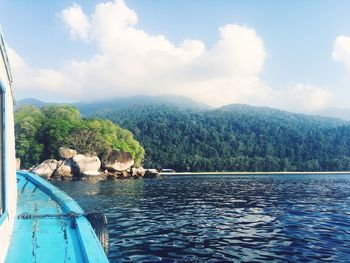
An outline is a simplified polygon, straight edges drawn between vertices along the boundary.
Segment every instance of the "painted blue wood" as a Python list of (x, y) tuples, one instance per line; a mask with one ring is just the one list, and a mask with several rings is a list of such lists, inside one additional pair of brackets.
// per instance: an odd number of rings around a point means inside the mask
[[(6, 262), (94, 262), (109, 262), (89, 222), (84, 216), (75, 218), (65, 217), (16, 219), (14, 229)], [(76, 202), (59, 189), (37, 176), (26, 172), (17, 172), (18, 187), (17, 188), (18, 194), (17, 215), (24, 213), (36, 215), (71, 213), (83, 213), (83, 211)]]
[(8, 249), (9, 240), (13, 225), (16, 206), (16, 196), (15, 155), (13, 123), (13, 105), (12, 82), (12, 78), (11, 71), (7, 55), (5, 42), (1, 30), (1, 25), (0, 27), (0, 80), (1, 104), (2, 122), (0, 126), (2, 133), (1, 144), (2, 148), (1, 173), (1, 183), (0, 187), (5, 191), (1, 193), (1, 213), (3, 213), (0, 217), (0, 262), (3, 262)]

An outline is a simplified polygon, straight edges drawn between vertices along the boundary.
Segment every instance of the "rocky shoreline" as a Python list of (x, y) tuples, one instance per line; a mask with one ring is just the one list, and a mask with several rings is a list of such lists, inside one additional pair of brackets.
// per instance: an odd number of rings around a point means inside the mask
[(27, 170), (47, 180), (53, 180), (57, 181), (62, 180), (96, 180), (119, 179), (125, 179), (130, 178), (134, 179), (149, 178), (155, 178), (159, 177), (158, 171), (154, 169), (145, 169), (142, 167), (134, 167), (134, 159), (130, 153), (118, 150), (111, 150), (107, 151), (102, 155), (101, 160), (98, 156), (92, 155), (85, 155), (77, 153), (75, 150), (68, 148), (61, 147), (58, 152), (59, 160), (53, 159), (47, 159), (37, 166)]

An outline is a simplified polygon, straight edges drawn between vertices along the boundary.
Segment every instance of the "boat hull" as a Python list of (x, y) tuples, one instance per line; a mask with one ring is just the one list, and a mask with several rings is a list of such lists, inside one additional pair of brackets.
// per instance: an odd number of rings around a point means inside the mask
[(16, 179), (15, 172), (16, 174), (15, 153), (14, 125), (13, 114), (12, 77), (2, 32), (0, 27), (0, 91), (1, 95), (0, 106), (1, 119), (0, 126), (1, 131), (0, 142), (0, 204), (0, 262), (4, 261), (6, 255), (13, 226), (16, 209)]
[(83, 211), (76, 202), (56, 187), (36, 175), (26, 172), (17, 172), (17, 183), (18, 187), (17, 192), (18, 197), (17, 212), (12, 236), (7, 257), (5, 262), (109, 262), (100, 243)]

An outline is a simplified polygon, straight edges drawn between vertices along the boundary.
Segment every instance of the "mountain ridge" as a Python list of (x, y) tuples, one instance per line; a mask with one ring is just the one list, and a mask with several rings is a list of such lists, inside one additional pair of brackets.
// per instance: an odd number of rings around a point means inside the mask
[[(350, 121), (350, 109), (330, 108), (318, 111), (312, 114), (302, 113), (298, 113), (276, 108), (265, 106), (254, 106), (247, 104), (237, 103), (225, 105), (215, 108), (211, 106), (204, 104), (183, 96), (171, 95), (150, 96), (143, 95), (124, 97), (117, 97), (109, 99), (90, 101), (81, 101), (70, 103), (46, 102), (33, 98), (28, 98), (16, 101), (15, 110), (24, 105), (32, 105), (38, 107), (42, 107), (46, 105), (74, 105), (85, 115), (95, 114), (98, 111), (110, 111), (141, 106), (164, 105), (177, 107), (181, 109), (202, 110), (236, 110), (255, 109), (261, 112), (262, 111), (272, 110), (277, 112), (281, 112), (293, 114), (300, 116), (315, 118), (335, 119), (343, 121)], [(115, 104), (119, 103), (119, 105)]]

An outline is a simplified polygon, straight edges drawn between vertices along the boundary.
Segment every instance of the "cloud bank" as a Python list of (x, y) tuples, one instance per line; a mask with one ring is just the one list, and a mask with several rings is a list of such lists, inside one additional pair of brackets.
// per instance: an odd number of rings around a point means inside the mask
[(80, 6), (74, 3), (72, 6), (62, 11), (61, 18), (63, 22), (67, 25), (70, 32), (71, 37), (74, 39), (79, 38), (84, 40), (88, 40), (88, 38), (90, 30), (90, 24), (88, 20), (88, 18), (83, 11)]
[(299, 83), (294, 86), (289, 88), (283, 92), (279, 93), (280, 100), (276, 104), (279, 108), (283, 108), (297, 112), (301, 112), (310, 113), (319, 111), (324, 109), (332, 105), (333, 100), (333, 96), (330, 92), (325, 89), (313, 85), (311, 84)]
[[(266, 58), (266, 51), (263, 40), (254, 29), (246, 25), (228, 24), (219, 28), (219, 38), (213, 46), (208, 47), (202, 41), (194, 39), (186, 39), (178, 44), (173, 43), (163, 35), (152, 35), (137, 27), (138, 19), (136, 12), (127, 7), (122, 0), (97, 4), (92, 14), (86, 14), (80, 5), (74, 4), (60, 12), (59, 16), (62, 22), (66, 27), (73, 41), (81, 41), (83, 45), (89, 45), (92, 41), (97, 47), (95, 55), (84, 60), (72, 59), (60, 69), (34, 69), (27, 65), (13, 49), (9, 52), (15, 75), (17, 92), (27, 94), (29, 89), (33, 97), (44, 99), (48, 97), (70, 100), (86, 100), (101, 99), (119, 96), (174, 94), (187, 96), (210, 105), (217, 106), (233, 103), (246, 103), (256, 105), (280, 106), (288, 109), (297, 104), (299, 110), (312, 111), (325, 107), (331, 102), (331, 94), (320, 88), (307, 84), (299, 84), (283, 92), (272, 88), (261, 80), (261, 76)], [(332, 53), (336, 59), (342, 60), (343, 53), (349, 55), (348, 51)]]
[(350, 37), (345, 36), (341, 35), (342, 36), (338, 36), (334, 42), (333, 46), (333, 50), (332, 55), (333, 59), (340, 62), (344, 64), (347, 69), (349, 74), (350, 74)]

